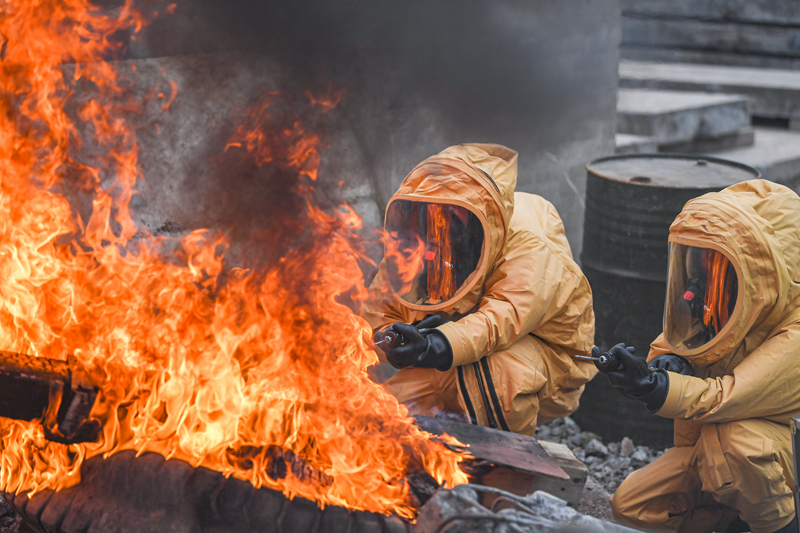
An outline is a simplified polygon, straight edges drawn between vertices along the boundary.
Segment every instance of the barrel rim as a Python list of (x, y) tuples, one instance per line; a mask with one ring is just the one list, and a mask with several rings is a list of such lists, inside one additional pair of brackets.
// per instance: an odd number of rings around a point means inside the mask
[[(597, 171), (592, 169), (591, 166), (600, 163), (618, 160), (649, 159), (668, 159), (700, 161), (701, 160), (730, 167), (734, 167), (755, 175), (750, 179), (761, 179), (762, 175), (760, 171), (754, 167), (738, 162), (722, 158), (711, 156), (692, 154), (670, 153), (658, 153), (654, 154), (626, 154), (600, 157), (589, 162), (585, 166), (587, 173), (605, 179), (619, 183), (633, 186), (644, 187), (670, 189), (675, 188), (667, 185), (663, 185), (652, 183), (643, 183), (620, 179), (604, 175)], [(719, 188), (705, 186), (694, 188), (692, 190), (719, 189)], [(680, 187), (683, 189), (691, 189), (688, 187)]]

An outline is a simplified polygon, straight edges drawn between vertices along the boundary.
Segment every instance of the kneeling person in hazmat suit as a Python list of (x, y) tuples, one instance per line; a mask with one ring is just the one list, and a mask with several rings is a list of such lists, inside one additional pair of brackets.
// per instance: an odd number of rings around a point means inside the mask
[(591, 351), (594, 333), (592, 297), (588, 282), (572, 257), (561, 221), (553, 205), (537, 195), (514, 192), (517, 176), (517, 153), (503, 146), (486, 144), (456, 145), (422, 162), (407, 176), (386, 208), (385, 257), (371, 286), (371, 298), (365, 317), (373, 328), (381, 356), (399, 370), (387, 383), (387, 389), (414, 413), (432, 415), (450, 413), (472, 423), (532, 435), (537, 424), (570, 414), (576, 409), (585, 384), (597, 373), (593, 365), (570, 357)]
[(607, 373), (610, 382), (627, 397), (643, 401), (652, 412), (675, 420), (675, 445), (651, 464), (629, 475), (611, 499), (614, 516), (624, 524), (647, 530), (702, 533), (737, 528), (758, 533), (797, 532), (793, 498), (794, 486), (789, 418), (800, 414), (800, 197), (787, 188), (761, 179), (733, 185), (718, 193), (710, 193), (688, 202), (670, 227), (668, 283), (663, 332), (652, 344), (647, 364), (633, 356), (621, 343), (606, 354), (620, 358), (622, 368)]

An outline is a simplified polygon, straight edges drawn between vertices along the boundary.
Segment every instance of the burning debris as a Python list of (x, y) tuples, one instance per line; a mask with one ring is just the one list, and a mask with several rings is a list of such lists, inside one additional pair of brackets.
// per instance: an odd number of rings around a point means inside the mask
[[(125, 451), (106, 458), (94, 457), (84, 462), (81, 468), (82, 483), (57, 492), (46, 490), (30, 498), (25, 494), (6, 496), (25, 520), (19, 533), (71, 533), (77, 531), (88, 533), (138, 533), (158, 531), (237, 532), (270, 532), (274, 531), (322, 533), (347, 530), (368, 533), (408, 533), (413, 526), (400, 518), (371, 513), (350, 511), (334, 506), (319, 507), (317, 503), (301, 497), (289, 498), (277, 491), (265, 488), (257, 489), (251, 483), (202, 467), (196, 468), (183, 461), (166, 459), (160, 454), (149, 452), (138, 456), (134, 451)], [(14, 526), (7, 533), (18, 533)]]
[(0, 351), (0, 417), (26, 421), (41, 420), (45, 436), (48, 440), (65, 444), (97, 441), (100, 427), (96, 420), (89, 420), (99, 389), (81, 373), (80, 367), (70, 356), (67, 362)]
[[(134, 224), (129, 206), (139, 184), (137, 135), (126, 118), (139, 106), (125, 94), (118, 66), (105, 60), (117, 51), (112, 35), (146, 23), (129, 0), (110, 15), (86, 0), (50, 0), (42, 2), (7, 1), (0, 21), (3, 60), (0, 64), (0, 136), (0, 221), (0, 349), (70, 364), (70, 372), (97, 386), (96, 399), (78, 402), (76, 410), (92, 405), (86, 420), (98, 432), (96, 442), (66, 445), (50, 439), (69, 441), (80, 428), (71, 426), (76, 389), (64, 386), (62, 402), (44, 422), (0, 419), (0, 490), (17, 494), (66, 489), (80, 483), (85, 462), (126, 452), (153, 452), (249, 482), (326, 505), (411, 517), (416, 513), (406, 476), (411, 464), (448, 487), (468, 480), (458, 466), (463, 457), (416, 428), (399, 402), (367, 378), (366, 369), (378, 361), (369, 345), (370, 327), (354, 312), (367, 295), (359, 262), (364, 260), (358, 215), (345, 206), (330, 212), (316, 204), (314, 189), (321, 139), (297, 120), (290, 129), (272, 129), (269, 105), (259, 102), (258, 119), (235, 134), (227, 151), (254, 160), (254, 169), (277, 169), (293, 178), (291, 193), (302, 200), (296, 218), (285, 223), (301, 225), (300, 239), (279, 262), (261, 270), (226, 265), (226, 237), (198, 229), (177, 240), (151, 234)], [(87, 100), (78, 97), (86, 85), (100, 96)]]

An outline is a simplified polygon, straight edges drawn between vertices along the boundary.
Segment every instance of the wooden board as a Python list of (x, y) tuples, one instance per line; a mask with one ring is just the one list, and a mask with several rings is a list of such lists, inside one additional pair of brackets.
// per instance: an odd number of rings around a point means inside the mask
[(436, 435), (448, 434), (466, 445), (469, 452), (477, 459), (496, 465), (509, 467), (515, 470), (535, 474), (546, 475), (567, 480), (569, 477), (546, 452), (535, 438), (517, 434), (459, 422), (418, 415), (414, 415), (417, 425), (422, 429)]
[[(416, 415), (415, 419), (420, 428), (437, 435), (447, 434), (454, 437), (467, 446), (467, 450), (482, 466), (481, 472), (473, 476), (473, 482), (501, 489), (522, 496), (541, 490), (565, 500), (570, 506), (575, 507), (579, 504), (588, 473), (587, 469), (566, 446), (554, 443), (540, 442), (535, 438), (463, 423)], [(491, 508), (496, 496), (487, 493), (482, 496), (482, 504)]]
[(581, 500), (585, 484), (589, 474), (588, 469), (572, 452), (566, 445), (541, 441), (541, 445), (561, 468), (570, 476), (569, 480), (554, 479), (540, 476), (536, 481), (536, 490), (541, 490), (557, 496), (567, 501), (570, 506), (577, 507)]

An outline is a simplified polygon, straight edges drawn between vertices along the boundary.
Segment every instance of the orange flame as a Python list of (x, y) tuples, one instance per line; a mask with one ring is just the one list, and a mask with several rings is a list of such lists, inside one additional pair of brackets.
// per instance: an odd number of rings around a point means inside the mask
[(427, 288), (430, 301), (436, 303), (452, 298), (456, 290), (456, 283), (452, 268), (452, 250), (450, 236), (450, 228), (447, 211), (451, 207), (438, 204), (428, 204), (427, 209), (428, 243), (429, 247), (435, 246), (435, 253), (431, 254), (431, 258), (428, 262), (428, 284)]
[[(88, 458), (131, 449), (157, 452), (297, 496), (358, 509), (413, 517), (406, 476), (412, 468), (423, 468), (442, 484), (467, 482), (458, 465), (463, 458), (415, 427), (404, 406), (367, 378), (366, 369), (378, 361), (368, 344), (370, 328), (346, 303), (356, 306), (367, 296), (358, 262), (364, 253), (355, 235), (361, 221), (349, 207), (329, 212), (317, 207), (309, 181), (300, 180), (299, 190), (306, 200), (309, 244), (295, 248), (269, 270), (223, 269), (225, 238), (198, 229), (182, 239), (179, 253), (168, 254), (169, 241), (148, 234), (131, 241), (137, 230), (128, 207), (138, 178), (138, 148), (133, 131), (122, 117), (133, 103), (116, 104), (122, 97), (114, 64), (103, 61), (117, 50), (110, 37), (117, 31), (140, 28), (144, 21), (128, 2), (111, 18), (85, 0), (4, 1), (0, 15), (0, 34), (6, 38), (0, 69), (0, 330), (0, 349), (64, 360), (71, 353), (102, 388), (92, 416), (104, 424), (98, 443), (67, 446), (45, 441), (40, 425), (0, 419), (0, 489), (12, 492), (58, 490), (80, 482), (80, 465)], [(252, 111), (256, 123), (238, 131), (228, 146), (243, 146), (259, 165), (279, 165), (313, 181), (318, 174), (320, 138), (298, 122), (289, 130), (271, 131), (267, 112), (269, 95)], [(71, 204), (66, 194), (91, 194), (92, 212), (84, 214)], [(268, 473), (277, 452), (293, 465), (283, 478)], [(81, 83), (95, 88), (102, 97), (82, 103), (78, 96)], [(77, 104), (77, 122), (64, 109)]]
[(401, 240), (396, 232), (384, 232), (383, 236), (384, 248), (384, 253), (387, 259), (387, 265), (390, 270), (392, 279), (394, 280), (395, 290), (401, 295), (409, 293), (418, 277), (425, 269), (425, 262), (426, 244), (419, 234), (412, 233), (414, 240), (409, 240), (409, 235), (405, 235)]
[(706, 292), (704, 304), (704, 324), (710, 328), (714, 334), (718, 334), (728, 321), (730, 316), (730, 306), (733, 289), (736, 281), (735, 271), (729, 260), (721, 253), (714, 250), (708, 250), (706, 254), (706, 272), (708, 273), (706, 285)]

